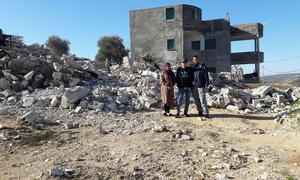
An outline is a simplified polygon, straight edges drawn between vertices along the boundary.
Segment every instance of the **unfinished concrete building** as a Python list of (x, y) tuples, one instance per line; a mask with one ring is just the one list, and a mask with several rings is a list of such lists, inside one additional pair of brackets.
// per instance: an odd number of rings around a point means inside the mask
[[(138, 59), (148, 53), (158, 58), (163, 62), (177, 63), (178, 59), (186, 58), (191, 59), (193, 55), (200, 55), (209, 68), (211, 72), (231, 71), (231, 65), (246, 64), (255, 64), (255, 75), (259, 78), (259, 64), (263, 62), (264, 55), (259, 49), (259, 40), (263, 35), (263, 26), (259, 23), (236, 25), (231, 25), (229, 19), (202, 20), (202, 10), (198, 7), (183, 4), (171, 6), (130, 11), (131, 52), (132, 59)], [(231, 41), (254, 40), (254, 51), (250, 52), (231, 53)]]

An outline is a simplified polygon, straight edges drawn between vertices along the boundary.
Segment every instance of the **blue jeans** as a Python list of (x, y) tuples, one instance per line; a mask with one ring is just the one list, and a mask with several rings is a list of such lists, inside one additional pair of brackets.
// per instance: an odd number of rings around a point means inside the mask
[(206, 97), (206, 93), (204, 88), (198, 88), (198, 92), (201, 105), (202, 111), (204, 115), (208, 115), (209, 114), (207, 102)]
[(183, 103), (184, 97), (185, 99), (184, 115), (185, 114), (189, 113), (188, 112), (189, 105), (190, 101), (191, 92), (191, 88), (185, 87), (184, 88), (180, 88), (178, 91), (177, 100), (176, 111), (177, 109), (177, 114), (180, 114), (180, 109)]

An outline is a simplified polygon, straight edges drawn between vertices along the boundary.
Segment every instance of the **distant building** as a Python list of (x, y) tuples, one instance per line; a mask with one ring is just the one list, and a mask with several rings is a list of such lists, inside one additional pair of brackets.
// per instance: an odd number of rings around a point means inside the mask
[[(228, 16), (226, 19), (202, 20), (202, 10), (196, 6), (184, 5), (178, 5), (140, 10), (134, 10), (130, 11), (131, 55), (133, 59), (138, 59), (147, 53), (152, 54), (164, 61), (176, 63), (178, 59), (187, 58), (191, 59), (194, 54), (198, 55), (203, 58), (210, 71), (214, 72), (231, 71), (231, 65), (242, 64), (255, 64), (256, 73), (259, 78), (259, 64), (263, 62), (264, 54), (259, 51), (259, 40), (263, 35), (263, 25), (259, 23), (236, 25), (231, 25)], [(250, 52), (235, 53), (231, 53), (231, 41), (254, 40), (254, 51)]]

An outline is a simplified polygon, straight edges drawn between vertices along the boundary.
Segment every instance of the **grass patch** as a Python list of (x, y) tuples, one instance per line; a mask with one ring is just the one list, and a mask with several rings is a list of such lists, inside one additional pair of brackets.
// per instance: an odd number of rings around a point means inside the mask
[(292, 176), (291, 177), (290, 175), (286, 177), (286, 180), (298, 180)]
[(23, 137), (22, 142), (23, 145), (38, 146), (43, 144), (50, 140), (56, 139), (58, 135), (51, 131), (45, 131), (47, 132), (36, 133), (27, 135)]

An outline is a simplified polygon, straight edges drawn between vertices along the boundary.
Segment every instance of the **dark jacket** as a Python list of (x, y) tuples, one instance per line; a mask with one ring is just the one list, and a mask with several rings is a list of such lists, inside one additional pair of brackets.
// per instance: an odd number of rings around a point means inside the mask
[(194, 65), (192, 66), (194, 74), (194, 79), (193, 83), (194, 87), (201, 88), (207, 87), (209, 84), (209, 79), (208, 72), (207, 68), (205, 64), (201, 64), (197, 65)]
[(191, 88), (193, 87), (193, 79), (194, 81), (193, 69), (189, 67), (184, 68), (184, 69), (180, 67), (177, 70), (176, 75), (176, 79), (177, 87), (180, 88), (188, 87)]

